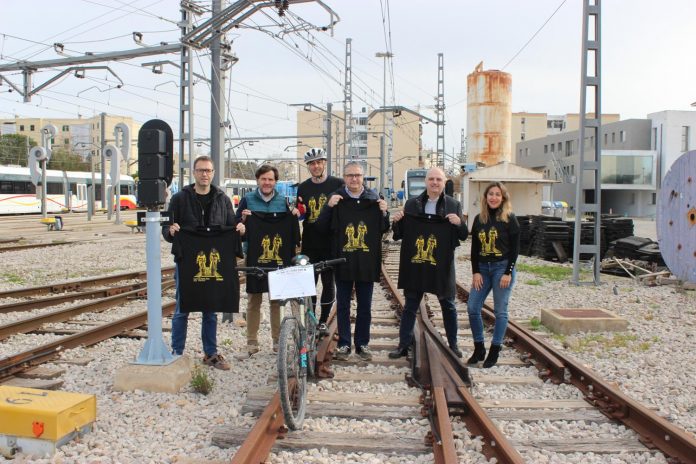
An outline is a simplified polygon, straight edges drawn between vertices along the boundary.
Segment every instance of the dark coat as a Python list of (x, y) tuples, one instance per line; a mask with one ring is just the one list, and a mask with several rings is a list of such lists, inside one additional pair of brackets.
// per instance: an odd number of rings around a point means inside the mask
[[(461, 219), (461, 223), (459, 226), (451, 225), (456, 229), (460, 241), (466, 240), (468, 233), (466, 222), (462, 217), (462, 208), (460, 203), (455, 199), (442, 193), (436, 205), (436, 215), (443, 217), (452, 213), (457, 214)], [(420, 215), (424, 215), (428, 197), (426, 190), (422, 194), (415, 198), (410, 199), (405, 203), (404, 210), (404, 214)], [(452, 258), (446, 291), (437, 297), (455, 297), (456, 291), (455, 260)], [(392, 224), (393, 236), (393, 240), (400, 240), (403, 236), (403, 219)]]
[[(171, 198), (168, 210), (171, 216), (172, 223), (178, 223), (181, 228), (192, 228), (204, 226), (204, 214), (202, 206), (198, 200), (192, 183), (186, 186)], [(221, 189), (211, 184), (211, 189), (214, 193), (213, 199), (210, 205), (209, 222), (209, 226), (234, 226), (237, 222), (235, 218), (231, 200)], [(162, 226), (162, 236), (167, 242), (172, 243), (172, 253), (177, 257), (176, 243), (169, 232), (169, 226)]]

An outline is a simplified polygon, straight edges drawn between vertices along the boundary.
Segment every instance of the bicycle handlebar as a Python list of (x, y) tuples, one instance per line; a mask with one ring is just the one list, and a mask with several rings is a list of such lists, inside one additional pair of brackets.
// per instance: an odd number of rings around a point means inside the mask
[[(239, 272), (244, 272), (248, 274), (254, 275), (258, 277), (262, 277), (269, 272), (275, 271), (283, 268), (280, 267), (264, 267), (257, 266), (253, 267), (238, 267), (235, 269)], [(336, 265), (341, 264), (346, 262), (346, 258), (336, 258), (338, 259), (327, 260), (323, 261), (313, 264), (315, 272), (320, 272), (328, 267), (332, 267)]]

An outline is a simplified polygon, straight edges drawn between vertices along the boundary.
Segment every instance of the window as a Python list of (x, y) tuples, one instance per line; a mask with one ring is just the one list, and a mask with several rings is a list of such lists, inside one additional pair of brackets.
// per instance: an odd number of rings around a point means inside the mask
[(555, 149), (555, 144), (553, 143), (550, 144), (550, 149), (551, 153), (554, 153)]
[(657, 193), (653, 192), (652, 195), (651, 203), (652, 205), (656, 205)]
[(548, 153), (548, 145), (544, 145), (544, 152), (545, 154)]
[(570, 156), (572, 153), (572, 145), (573, 141), (571, 140), (565, 142), (566, 146), (565, 148), (566, 156)]
[(528, 157), (529, 155), (529, 148), (525, 148), (525, 157)]
[(64, 141), (64, 145), (68, 145), (70, 144), (70, 140), (69, 138), (65, 138)]
[(562, 150), (562, 143), (560, 142), (558, 142), (557, 147), (557, 151), (560, 153)]
[(69, 132), (69, 125), (63, 125), (62, 127), (62, 131), (65, 132)]
[(688, 126), (682, 126), (681, 141), (681, 152), (685, 152), (689, 150), (689, 137), (690, 127)]
[(28, 130), (32, 131), (35, 131), (35, 127), (34, 125), (30, 125), (30, 129)]
[(604, 146), (606, 146), (608, 142), (608, 133), (605, 133), (604, 136)]
[(25, 129), (24, 130), (24, 125), (20, 125), (19, 128), (20, 131), (24, 131)]
[(657, 148), (657, 129), (656, 127), (652, 129), (652, 135), (651, 146), (652, 150), (656, 150)]
[(519, 157), (521, 158), (523, 154), (523, 150), (521, 147), (519, 150)]
[(616, 133), (614, 132), (612, 132), (612, 144), (616, 143)]
[(622, 130), (620, 132), (620, 142), (626, 142), (626, 131)]

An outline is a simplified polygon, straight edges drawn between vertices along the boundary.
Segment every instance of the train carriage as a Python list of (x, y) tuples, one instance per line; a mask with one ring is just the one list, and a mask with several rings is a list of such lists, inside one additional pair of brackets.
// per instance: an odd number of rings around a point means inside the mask
[[(88, 202), (88, 188), (91, 184), (92, 176), (90, 172), (46, 170), (46, 204), (47, 212), (54, 213), (68, 211), (86, 211)], [(37, 196), (36, 187), (31, 181), (29, 167), (0, 166), (0, 214), (16, 214), (41, 213), (41, 197)], [(135, 183), (131, 176), (120, 175), (120, 206), (122, 210), (136, 208)], [(95, 205), (97, 209), (103, 208), (101, 196), (101, 173), (95, 173)], [(110, 178), (107, 174), (107, 183), (110, 183)]]

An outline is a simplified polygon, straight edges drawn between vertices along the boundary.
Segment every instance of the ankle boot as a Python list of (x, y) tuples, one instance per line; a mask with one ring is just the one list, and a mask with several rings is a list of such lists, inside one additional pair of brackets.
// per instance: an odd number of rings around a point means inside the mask
[(484, 342), (474, 342), (475, 347), (474, 352), (471, 357), (467, 360), (467, 364), (475, 364), (485, 359), (486, 353)]
[(483, 364), (483, 368), (489, 368), (494, 366), (497, 362), (499, 353), (501, 349), (501, 345), (495, 345), (491, 344), (488, 354)]

